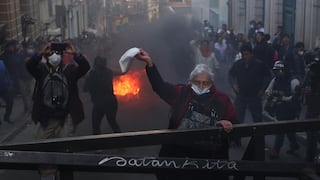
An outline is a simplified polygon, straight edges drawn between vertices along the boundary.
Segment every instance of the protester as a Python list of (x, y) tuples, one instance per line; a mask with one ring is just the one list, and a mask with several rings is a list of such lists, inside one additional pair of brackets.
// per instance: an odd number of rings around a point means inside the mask
[(199, 41), (193, 40), (189, 42), (192, 47), (194, 52), (194, 59), (195, 65), (200, 64), (205, 64), (209, 66), (216, 74), (220, 67), (215, 55), (214, 52), (211, 51), (209, 44), (210, 44), (209, 41), (205, 40)]
[[(306, 119), (310, 119), (319, 118), (320, 112), (320, 49), (317, 49), (313, 54), (308, 61), (308, 66), (309, 70), (306, 75), (305, 79), (302, 85), (304, 94), (305, 94), (306, 104), (306, 112), (305, 117)], [(307, 144), (306, 157), (306, 161), (311, 162), (315, 162), (317, 153), (317, 144), (319, 141), (319, 132), (307, 132)]]
[(89, 92), (91, 96), (91, 99), (93, 103), (92, 116), (92, 126), (93, 134), (96, 135), (101, 133), (100, 129), (100, 125), (103, 117), (106, 116), (107, 119), (113, 131), (113, 132), (117, 133), (121, 132), (120, 128), (116, 120), (116, 116), (118, 107), (118, 103), (113, 91), (113, 76), (117, 75), (121, 75), (125, 73), (114, 71), (107, 67), (107, 62), (106, 58), (101, 57), (97, 56), (94, 61), (94, 66), (85, 82), (84, 89), (85, 92)]
[(304, 55), (305, 55), (304, 43), (302, 42), (297, 42), (293, 50), (293, 52), (288, 55), (284, 62), (288, 68), (288, 72), (293, 78), (298, 80), (300, 84), (303, 81), (306, 73), (305, 72), (305, 59)]
[(252, 20), (251, 19), (249, 28), (248, 33), (248, 38), (251, 38), (255, 36), (256, 30), (256, 24), (257, 24), (255, 20)]
[(253, 51), (256, 58), (260, 60), (271, 70), (273, 66), (274, 56), (274, 50), (272, 46), (268, 44), (266, 40), (263, 32), (257, 32), (256, 35), (256, 45)]
[(19, 71), (17, 68), (18, 65), (21, 57), (18, 55), (20, 55), (18, 52), (18, 41), (13, 39), (13, 40), (8, 41), (5, 46), (5, 50), (4, 51), (2, 55), (1, 53), (1, 58), (3, 61), (9, 74), (11, 77), (13, 82), (13, 86), (12, 90), (13, 96), (14, 96), (19, 93), (18, 78), (20, 72)]
[(260, 20), (258, 23), (257, 21), (256, 28), (256, 32), (255, 30), (256, 33), (260, 32), (264, 33), (265, 31), (263, 24)]
[(210, 24), (208, 20), (204, 20), (203, 25), (203, 29), (202, 38), (208, 40), (212, 38), (214, 34), (214, 29), (212, 25)]
[(216, 57), (220, 65), (224, 65), (224, 67), (227, 63), (227, 49), (228, 47), (225, 39), (221, 36), (217, 39), (219, 40), (214, 44), (214, 51), (216, 55)]
[[(300, 103), (299, 98), (301, 94), (296, 91), (296, 87), (292, 87), (292, 78), (290, 74), (286, 73), (285, 68), (285, 64), (281, 61), (276, 61), (273, 67), (274, 72), (275, 76), (270, 82), (268, 87), (266, 90), (267, 99), (266, 102), (266, 106), (264, 107), (265, 111), (269, 113), (270, 115), (275, 117), (279, 121), (290, 120), (294, 120), (298, 117), (300, 110)], [(280, 134), (276, 136), (275, 142), (270, 156), (273, 159), (278, 159), (281, 148), (284, 142), (284, 134)], [(296, 137), (296, 133), (286, 133), (290, 143), (290, 149), (286, 152), (291, 154), (295, 152), (299, 147)]]
[(274, 38), (272, 43), (274, 48), (277, 49), (281, 46), (282, 42), (281, 42), (284, 35), (285, 35), (284, 28), (282, 26), (278, 26), (277, 28), (277, 32), (274, 34)]
[[(36, 139), (44, 139), (65, 137), (72, 136), (75, 128), (84, 118), (84, 112), (81, 100), (80, 100), (78, 92), (77, 81), (88, 72), (90, 66), (85, 57), (75, 51), (71, 43), (66, 44), (64, 43), (59, 44), (50, 43), (43, 47), (43, 49), (37, 54), (33, 55), (31, 59), (27, 61), (27, 68), (30, 73), (36, 80), (36, 85), (34, 91), (32, 115), (32, 120), (36, 123), (40, 123), (38, 130), (36, 134)], [(57, 171), (51, 167), (41, 169), (40, 173), (42, 179), (53, 179)], [(73, 54), (75, 62), (79, 65), (72, 64), (66, 65), (62, 63), (63, 55), (65, 53)], [(42, 56), (46, 59), (46, 63), (41, 63)]]
[(291, 40), (288, 34), (284, 34), (282, 37), (281, 44), (279, 47), (278, 51), (279, 55), (279, 60), (282, 61), (286, 61), (287, 57), (288, 57), (292, 56), (293, 50), (293, 48), (291, 44)]
[[(14, 122), (10, 120), (11, 114), (12, 114), (13, 104), (14, 100), (12, 91), (13, 87), (13, 82), (5, 65), (3, 61), (1, 59), (0, 61), (0, 97), (5, 103), (6, 104), (1, 104), (1, 106), (5, 106), (5, 113), (3, 119), (3, 121), (10, 123)], [(1, 125), (1, 120), (0, 123)]]
[(229, 79), (232, 88), (236, 94), (236, 98), (234, 102), (238, 120), (239, 119), (240, 123), (244, 122), (245, 113), (247, 108), (250, 110), (254, 122), (262, 122), (262, 98), (264, 91), (271, 76), (269, 71), (266, 65), (259, 60), (254, 57), (252, 49), (250, 45), (243, 45), (241, 49), (242, 59), (235, 61), (231, 68), (229, 72)]
[(19, 70), (18, 80), (18, 84), (23, 103), (24, 107), (24, 113), (27, 114), (31, 113), (32, 103), (32, 93), (33, 79), (29, 72), (28, 72), (26, 67), (26, 63), (32, 56), (35, 52), (35, 48), (32, 42), (28, 42), (23, 48), (19, 61), (16, 68)]
[[(222, 126), (225, 132), (229, 133), (232, 129), (232, 123), (235, 123), (236, 118), (233, 106), (227, 95), (226, 95), (217, 89), (214, 84), (213, 74), (211, 68), (204, 64), (198, 64), (190, 74), (188, 85), (174, 85), (163, 80), (151, 58), (145, 50), (141, 49), (141, 52), (135, 57), (138, 59), (146, 63), (146, 72), (153, 89), (160, 97), (172, 107), (172, 111), (169, 125), (169, 129), (182, 129), (203, 128), (213, 126)], [(202, 147), (200, 143), (192, 143), (188, 145), (172, 144), (162, 146), (159, 156), (172, 157), (206, 158), (211, 158), (228, 159), (228, 141), (224, 135), (220, 137), (213, 137), (213, 140), (206, 142), (207, 148)], [(212, 175), (191, 174), (187, 175), (180, 175), (174, 176), (158, 175), (158, 179), (162, 180), (163, 179), (169, 180), (174, 179), (193, 179), (197, 178), (202, 179), (213, 179)], [(229, 178), (224, 176), (220, 177), (213, 176), (218, 179), (227, 179)]]

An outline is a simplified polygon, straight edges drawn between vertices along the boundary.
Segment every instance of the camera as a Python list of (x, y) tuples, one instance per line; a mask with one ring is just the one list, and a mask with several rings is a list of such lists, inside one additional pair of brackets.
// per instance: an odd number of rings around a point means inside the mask
[(52, 104), (58, 107), (62, 106), (64, 99), (63, 97), (59, 96), (53, 96), (52, 99)]
[(51, 50), (56, 51), (62, 52), (62, 51), (66, 50), (67, 46), (67, 43), (51, 43)]

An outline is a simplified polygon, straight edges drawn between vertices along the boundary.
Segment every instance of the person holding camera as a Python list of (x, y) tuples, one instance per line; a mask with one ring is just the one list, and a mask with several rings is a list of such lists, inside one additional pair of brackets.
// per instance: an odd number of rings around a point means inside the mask
[[(32, 120), (36, 123), (41, 123), (36, 134), (36, 139), (41, 139), (58, 138), (72, 136), (76, 125), (84, 119), (84, 110), (78, 92), (77, 81), (89, 71), (90, 66), (86, 58), (80, 54), (76, 52), (72, 44), (70, 43), (49, 43), (45, 45), (41, 51), (33, 55), (30, 60), (27, 61), (26, 65), (29, 72), (35, 79), (36, 83), (33, 96)], [(73, 64), (69, 64), (67, 65), (62, 62), (63, 55), (63, 54), (72, 54), (77, 65)], [(39, 170), (42, 177), (50, 176), (54, 178), (56, 172), (49, 168), (49, 170)], [(43, 63), (41, 61), (43, 57), (47, 61)]]
[[(286, 68), (284, 62), (280, 61), (276, 61), (274, 64), (273, 69), (275, 76), (270, 82), (268, 87), (265, 92), (267, 97), (265, 107), (264, 105), (264, 110), (269, 113), (269, 115), (273, 116), (279, 121), (292, 120), (296, 119), (299, 115), (300, 111), (300, 100), (299, 102), (300, 93), (296, 91), (296, 87), (294, 83), (292, 83), (292, 76), (284, 69)], [(278, 159), (279, 157), (280, 150), (284, 142), (284, 134), (277, 134), (275, 140), (275, 142), (270, 155), (270, 159)], [(299, 149), (299, 145), (298, 145), (296, 137), (296, 133), (286, 133), (287, 136), (290, 143), (290, 148), (286, 153), (292, 154)]]

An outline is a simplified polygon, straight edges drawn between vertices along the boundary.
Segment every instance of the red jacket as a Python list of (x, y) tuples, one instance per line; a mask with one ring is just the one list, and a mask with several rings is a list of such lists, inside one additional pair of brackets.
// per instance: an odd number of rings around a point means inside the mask
[[(176, 129), (179, 125), (181, 121), (188, 109), (188, 105), (191, 99), (198, 95), (194, 93), (190, 85), (174, 85), (164, 81), (163, 80), (155, 65), (152, 67), (146, 67), (146, 71), (150, 82), (154, 91), (166, 102), (172, 107), (172, 113), (170, 119), (169, 129)], [(218, 116), (219, 116), (219, 120), (228, 120), (232, 122), (232, 123), (236, 123), (236, 116), (234, 108), (232, 103), (227, 95), (213, 87), (212, 87), (209, 93), (205, 94), (209, 106), (213, 106), (217, 112)]]

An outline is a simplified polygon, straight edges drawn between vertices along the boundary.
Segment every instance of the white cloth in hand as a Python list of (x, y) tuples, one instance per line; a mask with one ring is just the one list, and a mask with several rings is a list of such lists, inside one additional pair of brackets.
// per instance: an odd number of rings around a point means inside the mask
[(128, 71), (129, 67), (129, 66), (134, 58), (140, 51), (140, 49), (135, 47), (133, 48), (132, 48), (126, 51), (121, 57), (119, 61), (120, 67), (122, 72), (124, 73)]

